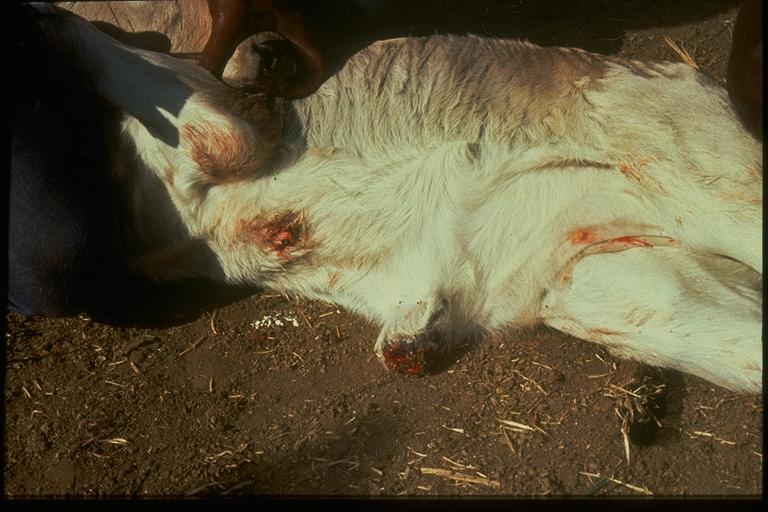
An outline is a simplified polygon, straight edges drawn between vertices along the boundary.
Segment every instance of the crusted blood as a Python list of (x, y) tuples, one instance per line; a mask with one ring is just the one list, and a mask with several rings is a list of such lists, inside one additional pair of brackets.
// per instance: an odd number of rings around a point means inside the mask
[(280, 258), (288, 258), (293, 250), (304, 245), (306, 241), (306, 232), (302, 215), (291, 212), (286, 212), (264, 223), (255, 220), (248, 222), (241, 221), (241, 229), (248, 238), (255, 241), (269, 250), (275, 252)]
[(424, 348), (419, 348), (415, 350), (410, 350), (406, 347), (400, 344), (396, 344), (389, 347), (383, 352), (384, 362), (388, 370), (409, 375), (420, 375), (424, 371), (425, 365), (425, 354), (426, 352)]
[(634, 179), (639, 181), (640, 177), (636, 169), (632, 166), (628, 164), (620, 164), (620, 170), (626, 177), (630, 177)]
[(578, 230), (571, 234), (570, 241), (574, 244), (580, 244), (589, 243), (595, 241), (595, 234), (593, 231), (582, 229), (583, 230)]
[(652, 244), (640, 238), (632, 236), (626, 236), (617, 238), (610, 240), (613, 242), (623, 243), (636, 246), (647, 247), (652, 247)]

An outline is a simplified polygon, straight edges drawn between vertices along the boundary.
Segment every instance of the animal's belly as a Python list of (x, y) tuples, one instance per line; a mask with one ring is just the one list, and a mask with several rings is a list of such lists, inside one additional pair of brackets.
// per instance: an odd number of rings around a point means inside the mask
[(511, 323), (534, 324), (538, 322), (541, 296), (561, 279), (567, 279), (567, 268), (574, 260), (594, 252), (616, 251), (640, 246), (670, 243), (669, 234), (659, 227), (666, 224), (656, 209), (649, 208), (620, 172), (606, 163), (594, 168), (576, 167), (548, 168), (531, 172), (501, 171), (487, 180), (486, 185), (477, 192), (484, 200), (469, 219), (471, 236), (466, 240), (467, 251), (480, 272), (485, 303), (482, 322), (493, 328)]

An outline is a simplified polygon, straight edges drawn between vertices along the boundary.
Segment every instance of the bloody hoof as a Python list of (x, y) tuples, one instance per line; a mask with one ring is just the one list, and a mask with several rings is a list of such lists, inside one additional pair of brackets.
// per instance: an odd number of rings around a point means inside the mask
[(427, 360), (426, 355), (429, 353), (425, 347), (415, 347), (411, 344), (399, 343), (393, 343), (386, 348), (382, 354), (383, 363), (388, 370), (412, 376), (418, 376), (423, 374), (427, 366)]

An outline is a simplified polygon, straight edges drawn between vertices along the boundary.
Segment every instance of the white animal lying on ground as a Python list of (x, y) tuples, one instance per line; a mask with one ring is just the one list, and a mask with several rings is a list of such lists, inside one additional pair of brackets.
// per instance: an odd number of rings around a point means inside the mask
[(512, 326), (543, 324), (603, 345), (618, 355), (691, 373), (732, 390), (755, 393), (761, 391), (762, 145), (743, 130), (721, 85), (684, 64), (641, 62), (598, 56), (575, 49), (543, 48), (520, 42), (470, 37), (407, 38), (377, 43), (357, 54), (312, 96), (283, 105), (227, 87), (201, 69), (168, 56), (129, 48), (107, 37), (76, 17), (43, 17), (39, 22), (55, 50), (74, 60), (103, 96), (124, 110), (122, 165), (113, 171), (124, 187), (138, 270), (162, 279), (196, 275), (238, 283), (252, 283), (346, 306), (383, 326), (375, 350), (390, 369), (419, 374), (433, 354), (458, 341)]

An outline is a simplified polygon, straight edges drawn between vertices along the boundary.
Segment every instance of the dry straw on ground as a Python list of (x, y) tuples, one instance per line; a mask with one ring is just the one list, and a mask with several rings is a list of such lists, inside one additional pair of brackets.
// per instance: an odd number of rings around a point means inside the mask
[(693, 58), (683, 46), (676, 43), (668, 36), (665, 35), (664, 38), (665, 43), (680, 57), (683, 62), (697, 70), (700, 68)]

